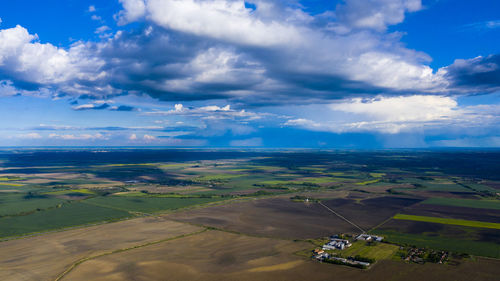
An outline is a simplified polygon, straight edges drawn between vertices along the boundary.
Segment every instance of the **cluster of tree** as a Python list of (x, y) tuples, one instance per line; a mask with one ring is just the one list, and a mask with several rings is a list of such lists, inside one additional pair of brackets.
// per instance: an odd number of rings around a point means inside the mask
[(31, 199), (41, 198), (45, 198), (48, 196), (46, 195), (40, 194), (37, 192), (29, 191), (23, 198), (28, 200)]
[(365, 257), (358, 255), (357, 254), (354, 258), (354, 260), (363, 262), (374, 263), (376, 260), (372, 258)]
[(358, 263), (350, 263), (344, 262), (340, 260), (334, 259), (324, 259), (323, 261), (327, 263), (342, 265), (345, 265), (353, 267), (362, 269), (366, 269), (366, 266)]

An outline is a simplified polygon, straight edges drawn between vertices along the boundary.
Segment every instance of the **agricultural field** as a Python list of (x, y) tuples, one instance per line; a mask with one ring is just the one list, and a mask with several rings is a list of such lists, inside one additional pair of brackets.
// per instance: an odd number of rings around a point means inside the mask
[[(396, 270), (404, 280), (453, 280), (471, 268), (483, 268), (483, 275), (474, 275), (471, 280), (494, 280), (500, 271), (500, 195), (497, 153), (445, 152), (266, 151), (220, 150), (114, 149), (100, 151), (82, 150), (58, 150), (0, 151), (0, 238), (4, 255), (0, 254), (0, 280), (53, 280), (59, 276), (64, 280), (154, 279), (164, 275), (176, 279), (230, 280), (239, 275), (250, 280), (324, 280), (329, 276), (338, 276), (339, 280), (385, 280)], [(370, 246), (359, 241), (337, 255), (342, 257), (359, 256), (378, 260), (368, 271), (336, 265), (320, 263), (310, 258), (315, 242), (335, 234), (357, 235), (364, 232), (383, 235), (387, 240)], [(450, 251), (455, 258), (448, 264), (410, 264), (393, 257), (401, 246), (415, 246), (429, 249)], [(108, 243), (113, 239), (117, 242), (102, 250), (96, 246)], [(48, 247), (51, 243), (59, 249), (50, 254)], [(173, 275), (168, 275), (172, 268), (184, 268)], [(122, 239), (115, 237), (120, 232), (128, 232)], [(8, 259), (15, 250), (17, 258)], [(481, 257), (496, 258), (487, 261)], [(28, 258), (38, 253), (40, 257)]]
[(131, 216), (128, 212), (84, 203), (72, 203), (70, 204), (65, 204), (60, 207), (51, 208), (46, 210), (33, 212), (25, 215), (11, 216), (7, 216), (0, 218), (0, 237), (5, 237), (28, 234), (53, 230), (79, 225), (83, 225), (92, 223), (122, 219)]
[(370, 244), (363, 241), (355, 241), (352, 246), (346, 249), (341, 251), (339, 250), (335, 251), (339, 256), (346, 257), (352, 256), (352, 257), (356, 256), (360, 256), (378, 261), (392, 259), (396, 252), (398, 251), (399, 247), (393, 244), (385, 243), (376, 243)]
[(385, 236), (388, 242), (402, 245), (419, 247), (440, 250), (451, 251), (460, 254), (466, 254), (473, 255), (496, 258), (500, 258), (500, 247), (498, 242), (489, 242), (477, 241), (470, 239), (458, 239), (450, 238), (446, 233), (439, 236), (424, 234), (414, 234), (383, 230), (378, 230), (373, 233)]
[(287, 198), (272, 198), (268, 199), (260, 199), (191, 210), (174, 213), (168, 216), (176, 221), (192, 223), (209, 227), (213, 227), (235, 232), (251, 235), (292, 239), (306, 239), (318, 237), (327, 236), (332, 233), (343, 232), (351, 232), (356, 230), (353, 226), (328, 212), (324, 207), (314, 203), (301, 203), (295, 202)]
[(166, 242), (111, 255), (107, 255), (84, 262), (67, 274), (62, 280), (114, 280), (114, 278), (124, 280), (295, 280), (388, 280), (397, 272), (399, 280), (458, 280), (465, 275), (471, 278), (479, 276), (476, 272), (481, 269), (481, 280), (495, 280), (498, 273), (497, 262), (483, 260), (476, 262), (468, 261), (452, 268), (438, 267), (433, 264), (426, 264), (421, 266), (386, 260), (382, 260), (373, 268), (367, 271), (340, 266), (333, 266), (304, 259), (292, 253), (308, 245), (304, 243), (244, 236), (228, 233), (213, 231), (208, 231), (202, 233)]
[(39, 195), (31, 197), (29, 193), (25, 194), (14, 192), (4, 192), (0, 194), (0, 218), (5, 216), (19, 214), (27, 213), (36, 211), (40, 209), (44, 209), (56, 206), (66, 201), (66, 200), (54, 197)]
[(180, 197), (176, 198), (143, 196), (141, 197), (123, 196), (115, 195), (117, 196), (99, 197), (90, 199), (85, 201), (86, 204), (105, 207), (125, 211), (147, 213), (153, 213), (168, 210), (178, 209), (184, 207), (198, 205), (222, 200), (222, 198), (202, 198), (196, 197), (186, 198)]
[(201, 228), (185, 224), (180, 224), (160, 218), (137, 218), (110, 224), (106, 224), (41, 235), (1, 242), (2, 248), (0, 252), (0, 280), (28, 281), (33, 280), (54, 280), (74, 263), (87, 257), (137, 246), (182, 236), (201, 231)]
[(392, 218), (398, 220), (408, 220), (413, 221), (426, 222), (442, 224), (446, 224), (462, 226), (482, 228), (500, 229), (500, 223), (496, 223), (477, 221), (466, 220), (446, 218), (433, 217), (423, 216), (419, 216), (403, 214), (397, 214)]
[(496, 200), (480, 200), (468, 199), (446, 198), (440, 198), (436, 197), (434, 198), (430, 198), (422, 202), (424, 204), (439, 205), (448, 206), (465, 207), (483, 209), (495, 209), (500, 210), (500, 201)]

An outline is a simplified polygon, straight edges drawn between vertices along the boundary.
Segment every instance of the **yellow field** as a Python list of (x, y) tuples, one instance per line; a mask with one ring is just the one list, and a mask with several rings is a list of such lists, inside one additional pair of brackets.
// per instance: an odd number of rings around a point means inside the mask
[(23, 184), (16, 183), (6, 182), (0, 182), (0, 186), (5, 186), (20, 187), (25, 185)]
[(401, 214), (397, 214), (393, 217), (394, 219), (415, 221), (426, 222), (444, 224), (464, 226), (471, 227), (483, 228), (500, 229), (500, 223), (496, 223), (477, 221), (464, 220), (458, 219), (444, 218), (434, 217), (420, 216)]
[(94, 192), (88, 189), (70, 189), (68, 190), (64, 190), (49, 192), (44, 193), (44, 194), (57, 195), (62, 195), (70, 193), (78, 193), (91, 195), (95, 194)]
[(376, 183), (380, 181), (380, 179), (374, 179), (376, 180), (372, 180), (361, 182), (356, 183), (356, 185), (366, 185)]

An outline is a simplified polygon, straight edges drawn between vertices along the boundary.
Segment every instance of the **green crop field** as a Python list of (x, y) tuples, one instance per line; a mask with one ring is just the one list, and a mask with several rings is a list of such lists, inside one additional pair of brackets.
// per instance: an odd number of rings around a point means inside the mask
[(455, 239), (447, 237), (437, 236), (433, 235), (433, 236), (413, 234), (409, 234), (390, 231), (375, 230), (374, 233), (384, 236), (387, 242), (405, 245), (428, 248), (439, 250), (444, 250), (459, 253), (465, 253), (480, 256), (500, 258), (500, 245), (495, 243), (483, 242), (467, 240)]
[(380, 181), (379, 179), (374, 179), (376, 180), (372, 180), (361, 182), (356, 183), (356, 185), (367, 185), (376, 183)]
[(432, 178), (425, 180), (417, 178), (404, 178), (406, 179), (399, 180), (398, 183), (403, 183), (420, 185), (422, 189), (423, 188), (430, 191), (435, 191), (458, 192), (468, 192), (473, 193), (474, 191), (470, 189), (455, 183), (447, 179), (432, 179)]
[(23, 178), (17, 177), (0, 177), (0, 181), (15, 181), (24, 180)]
[(120, 167), (137, 166), (155, 166), (158, 164), (154, 163), (131, 163), (129, 164), (111, 164), (95, 166), (96, 167)]
[(220, 198), (173, 198), (151, 197), (140, 197), (118, 196), (109, 196), (105, 197), (99, 197), (88, 199), (83, 202), (89, 204), (108, 207), (120, 210), (138, 212), (150, 213), (159, 212), (159, 211), (176, 209), (193, 205), (203, 204), (206, 203), (223, 200)]
[(92, 191), (88, 189), (66, 189), (68, 190), (63, 190), (48, 192), (47, 192), (43, 194), (52, 195), (61, 195), (74, 194), (88, 195), (92, 195), (96, 194)]
[(23, 184), (16, 183), (10, 182), (0, 182), (0, 185), (3, 186), (17, 187), (21, 187), (25, 185)]
[(229, 174), (211, 174), (209, 175), (205, 175), (198, 177), (197, 177), (192, 180), (199, 181), (226, 181), (235, 178), (241, 177), (243, 175)]
[(320, 172), (324, 170), (324, 168), (320, 167), (300, 167), (299, 170), (312, 171), (316, 172)]
[(460, 183), (464, 185), (464, 186), (469, 188), (475, 191), (483, 192), (486, 191), (493, 192), (497, 192), (497, 190), (488, 186), (477, 183), (464, 182)]
[(26, 197), (26, 194), (20, 193), (6, 193), (4, 194), (0, 194), (0, 216), (13, 215), (30, 212), (39, 209), (43, 209), (56, 206), (61, 203), (65, 202), (65, 200), (51, 197), (36, 197), (32, 198)]
[(131, 216), (128, 212), (88, 204), (80, 203), (66, 204), (59, 208), (48, 209), (48, 210), (35, 212), (28, 215), (20, 216), (6, 217), (0, 218), (0, 237), (5, 237), (21, 235), (32, 233), (58, 229), (109, 220), (113, 220)]
[(360, 256), (377, 260), (390, 259), (397, 251), (399, 247), (395, 245), (391, 244), (383, 243), (377, 243), (369, 247), (365, 241), (357, 241), (352, 244), (352, 246), (344, 250), (338, 252), (344, 257), (360, 255)]
[(158, 166), (158, 168), (167, 169), (180, 169), (188, 167), (195, 165), (196, 164), (190, 163), (179, 163), (175, 164), (163, 164)]
[(300, 179), (300, 181), (308, 183), (318, 184), (329, 183), (338, 182), (343, 180), (341, 178), (329, 177), (316, 177), (314, 178), (304, 178)]
[(430, 198), (420, 203), (424, 204), (443, 205), (449, 206), (466, 207), (473, 208), (494, 209), (500, 209), (500, 200), (480, 200), (470, 199), (448, 198), (441, 198), (435, 197), (437, 198)]
[(266, 185), (281, 185), (292, 184), (296, 184), (301, 183), (296, 181), (280, 180), (271, 180), (267, 181), (257, 182), (257, 184)]
[(496, 223), (476, 221), (464, 220), (458, 219), (444, 218), (436, 217), (420, 216), (401, 214), (397, 214), (393, 217), (394, 219), (415, 221), (426, 222), (444, 224), (464, 226), (471, 227), (483, 228), (500, 229), (500, 223)]

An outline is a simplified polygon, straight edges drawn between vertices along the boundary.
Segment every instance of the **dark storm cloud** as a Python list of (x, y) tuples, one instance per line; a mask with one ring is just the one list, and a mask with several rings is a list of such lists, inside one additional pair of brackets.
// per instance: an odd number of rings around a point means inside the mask
[(477, 92), (491, 92), (500, 89), (500, 54), (496, 54), (485, 57), (479, 57), (467, 60), (457, 60), (451, 65), (445, 68), (446, 72), (445, 77), (452, 83), (451, 87)]

